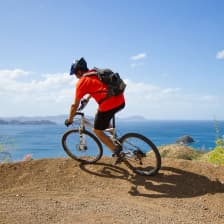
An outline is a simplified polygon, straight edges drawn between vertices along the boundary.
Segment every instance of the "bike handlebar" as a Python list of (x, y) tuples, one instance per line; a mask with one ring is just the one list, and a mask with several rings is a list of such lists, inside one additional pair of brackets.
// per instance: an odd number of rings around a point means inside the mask
[(75, 116), (76, 115), (84, 116), (84, 113), (82, 112), (76, 112)]

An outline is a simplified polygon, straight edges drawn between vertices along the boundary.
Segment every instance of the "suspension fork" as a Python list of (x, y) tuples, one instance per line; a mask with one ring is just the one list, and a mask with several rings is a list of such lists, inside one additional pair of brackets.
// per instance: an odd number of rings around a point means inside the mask
[(86, 140), (84, 134), (83, 136), (83, 132), (85, 129), (85, 122), (84, 115), (81, 115), (81, 120), (79, 128), (79, 132), (80, 142), (79, 141), (80, 146), (82, 149), (86, 148)]

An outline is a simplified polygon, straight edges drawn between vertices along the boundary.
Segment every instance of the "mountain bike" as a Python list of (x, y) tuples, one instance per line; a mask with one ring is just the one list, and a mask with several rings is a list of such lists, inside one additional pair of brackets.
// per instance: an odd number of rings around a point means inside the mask
[[(122, 150), (120, 158), (120, 162), (122, 162), (130, 169), (137, 174), (150, 176), (154, 175), (158, 172), (161, 167), (161, 157), (159, 152), (157, 148), (153, 142), (149, 139), (141, 134), (137, 133), (126, 133), (119, 138), (116, 131), (115, 122), (115, 115), (112, 119), (112, 126), (104, 131), (110, 137), (114, 144), (119, 144), (122, 146)], [(92, 132), (93, 125), (91, 121), (85, 117), (85, 114), (79, 110), (75, 115), (75, 119), (73, 123), (76, 127), (72, 129), (67, 131), (63, 134), (62, 141), (62, 145), (64, 150), (68, 156), (82, 163), (88, 163), (90, 164), (95, 163), (102, 157), (103, 153), (103, 147), (100, 141)], [(87, 131), (86, 127), (91, 128)]]

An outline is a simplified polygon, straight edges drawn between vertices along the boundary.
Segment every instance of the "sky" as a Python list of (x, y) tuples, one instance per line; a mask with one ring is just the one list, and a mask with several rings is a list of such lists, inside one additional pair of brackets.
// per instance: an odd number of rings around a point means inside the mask
[[(120, 117), (139, 116), (154, 120), (224, 120), (224, 12), (224, 1), (220, 0), (117, 0), (110, 1), (96, 0), (0, 0), (0, 117), (25, 116), (38, 116), (68, 114), (70, 106), (73, 102), (76, 82), (76, 78), (68, 76), (71, 64), (77, 58), (84, 57), (88, 63), (88, 67), (110, 68), (120, 74), (127, 84), (125, 93), (126, 103), (126, 108), (120, 113)], [(86, 114), (94, 114), (97, 109), (96, 103), (92, 100), (86, 109)]]

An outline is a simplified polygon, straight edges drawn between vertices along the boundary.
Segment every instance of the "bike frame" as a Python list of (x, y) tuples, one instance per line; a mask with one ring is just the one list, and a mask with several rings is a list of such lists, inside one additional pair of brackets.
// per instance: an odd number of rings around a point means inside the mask
[[(85, 129), (85, 126), (89, 127), (90, 129), (94, 129), (92, 128), (94, 127), (92, 122), (85, 118), (85, 117), (84, 113), (80, 112), (76, 112), (76, 116), (77, 115), (81, 116), (81, 121), (79, 125), (80, 133)], [(110, 134), (111, 135), (110, 137), (113, 142), (117, 142), (118, 141), (116, 132), (115, 121), (115, 116), (113, 116), (112, 119), (112, 127), (105, 129), (104, 132), (106, 132)], [(80, 137), (82, 137), (81, 134)]]

